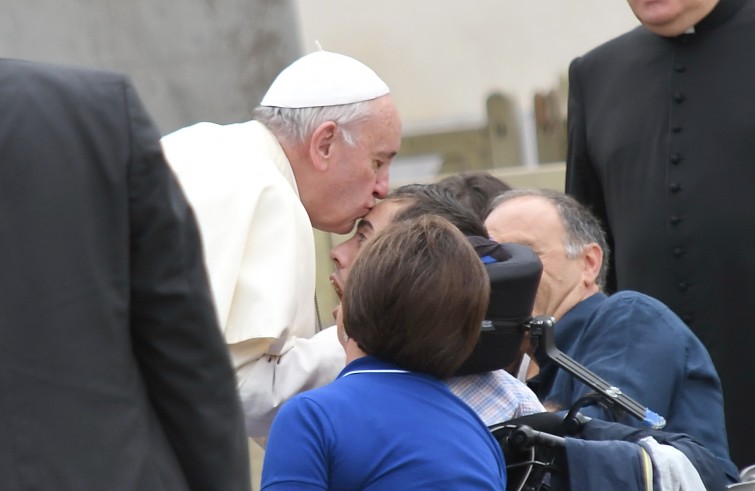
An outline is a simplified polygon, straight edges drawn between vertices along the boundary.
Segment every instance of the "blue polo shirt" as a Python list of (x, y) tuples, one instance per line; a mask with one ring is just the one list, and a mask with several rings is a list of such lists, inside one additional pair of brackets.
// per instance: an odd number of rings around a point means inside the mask
[(369, 490), (504, 490), (506, 486), (506, 470), (500, 447), (480, 418), (441, 381), (431, 376), (405, 371), (393, 365), (369, 356), (352, 361), (331, 384), (298, 395), (285, 403), (273, 422), (265, 454), (262, 477), (262, 490), (292, 489)]

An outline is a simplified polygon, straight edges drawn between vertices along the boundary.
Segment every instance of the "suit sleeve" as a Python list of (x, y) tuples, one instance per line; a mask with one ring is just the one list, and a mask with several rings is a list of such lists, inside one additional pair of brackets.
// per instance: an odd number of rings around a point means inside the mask
[[(569, 87), (567, 121), (568, 141), (565, 192), (590, 209), (593, 214), (599, 219), (605, 232), (609, 249), (613, 251), (613, 240), (608, 219), (603, 187), (590, 157), (587, 139), (587, 127), (583, 89), (580, 79), (580, 68), (581, 58), (576, 58), (569, 66)], [(605, 290), (612, 293), (616, 290), (613, 255), (609, 253), (609, 273)]]
[(132, 87), (126, 82), (125, 93), (131, 142), (128, 180), (131, 260), (131, 326), (133, 346), (151, 402), (181, 466), (191, 489), (250, 490), (247, 441), (244, 437), (243, 420), (229, 357), (218, 328), (203, 264), (201, 245), (194, 217), (161, 152), (158, 134)]

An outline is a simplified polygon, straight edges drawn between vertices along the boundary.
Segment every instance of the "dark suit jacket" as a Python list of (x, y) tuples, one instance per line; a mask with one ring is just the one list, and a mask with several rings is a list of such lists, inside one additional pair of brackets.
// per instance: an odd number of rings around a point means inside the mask
[(660, 299), (684, 320), (708, 348), (722, 381), (732, 459), (741, 466), (755, 462), (755, 428), (751, 396), (755, 391), (755, 328), (755, 191), (755, 56), (755, 1), (746, 0), (722, 0), (696, 28), (696, 33), (666, 39), (640, 27), (607, 43), (574, 61), (570, 67), (569, 142), (566, 191), (591, 207), (607, 226), (615, 260), (612, 264), (613, 280), (608, 290), (636, 290)]
[(194, 217), (163, 158), (157, 132), (129, 82), (121, 75), (0, 59), (0, 490), (78, 491), (246, 490), (250, 488), (246, 438), (231, 365), (214, 316)]

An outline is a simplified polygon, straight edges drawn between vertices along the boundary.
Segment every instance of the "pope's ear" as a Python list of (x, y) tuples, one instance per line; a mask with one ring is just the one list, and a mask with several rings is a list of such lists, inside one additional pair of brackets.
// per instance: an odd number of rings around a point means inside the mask
[(326, 121), (317, 127), (314, 131), (309, 141), (309, 151), (312, 163), (317, 170), (326, 170), (332, 157), (337, 127), (336, 123), (332, 121)]

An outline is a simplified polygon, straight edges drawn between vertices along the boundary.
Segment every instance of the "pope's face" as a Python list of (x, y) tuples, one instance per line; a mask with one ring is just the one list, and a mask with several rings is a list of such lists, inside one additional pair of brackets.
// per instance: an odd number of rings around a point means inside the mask
[(716, 4), (720, 0), (628, 0), (628, 4), (635, 15), (646, 28), (660, 35), (667, 36), (675, 36), (681, 34), (687, 29), (701, 20)]
[(389, 167), (400, 147), (401, 141), (401, 127), (399, 115), (390, 95), (373, 100), (374, 112), (372, 117), (351, 129), (351, 133), (355, 140), (355, 146), (348, 145), (339, 134), (332, 148), (333, 154), (319, 193), (324, 197), (309, 211), (314, 226), (321, 230), (343, 234), (352, 230), (357, 220), (367, 214), (375, 205), (376, 199), (384, 197), (388, 190), (388, 179)]
[(379, 203), (358, 223), (356, 231), (352, 237), (331, 249), (330, 255), (335, 268), (334, 272), (330, 275), (330, 280), (340, 300), (347, 280), (350, 269), (359, 251), (366, 242), (373, 238), (375, 234), (387, 227), (392, 221), (396, 213), (406, 205), (402, 201), (388, 200)]

